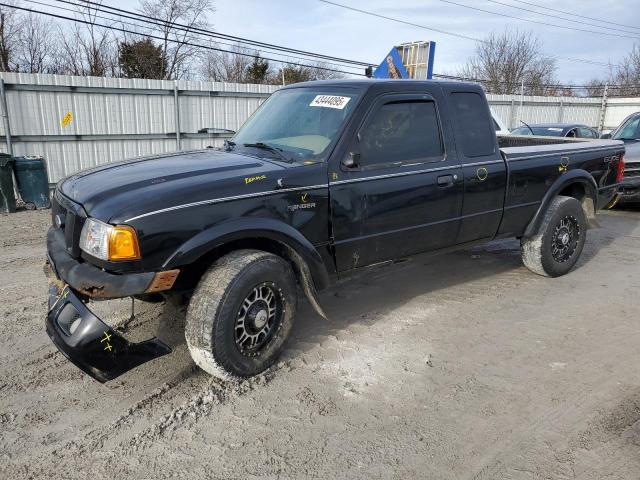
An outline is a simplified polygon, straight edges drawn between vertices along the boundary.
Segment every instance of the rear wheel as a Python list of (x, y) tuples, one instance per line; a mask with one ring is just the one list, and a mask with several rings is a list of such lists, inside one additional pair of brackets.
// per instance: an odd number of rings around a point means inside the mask
[(521, 240), (521, 253), (524, 265), (535, 273), (546, 276), (555, 277), (568, 273), (576, 263), (583, 249), (586, 238), (587, 224), (584, 212), (579, 201), (571, 197), (558, 196), (554, 199), (546, 212), (537, 234), (532, 237)]
[(255, 375), (265, 370), (275, 362), (280, 354), (292, 326), (296, 305), (296, 286), (293, 271), (287, 262), (274, 254), (253, 250), (240, 250), (222, 257), (204, 274), (193, 295), (188, 309), (186, 321), (186, 341), (192, 357), (198, 366), (212, 375), (222, 378), (241, 378)]

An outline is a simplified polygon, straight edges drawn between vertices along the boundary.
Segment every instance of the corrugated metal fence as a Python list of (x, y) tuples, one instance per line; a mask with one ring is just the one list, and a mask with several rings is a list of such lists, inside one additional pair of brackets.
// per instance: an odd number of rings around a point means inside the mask
[[(11, 144), (14, 155), (41, 155), (47, 159), (49, 179), (54, 182), (81, 169), (125, 158), (157, 153), (202, 148), (210, 145), (219, 146), (227, 135), (220, 133), (197, 133), (204, 128), (237, 129), (271, 92), (277, 90), (277, 86), (239, 84), (199, 81), (169, 81), (6, 73), (0, 73), (4, 86), (7, 116), (0, 125), (0, 151), (8, 151), (5, 125), (9, 125)], [(640, 109), (640, 99), (609, 99), (604, 106), (601, 98), (549, 97), (521, 97), (517, 95), (488, 95), (492, 109), (512, 128), (523, 120), (528, 123), (553, 122), (577, 122), (597, 127), (603, 122), (605, 129), (612, 129), (629, 114)]]
[[(198, 133), (203, 127), (236, 130), (277, 87), (265, 85), (254, 85), (196, 81), (169, 81), (4, 73), (0, 73), (4, 86), (13, 155), (40, 155), (46, 158), (50, 181), (54, 182), (81, 169), (130, 157), (180, 150), (188, 150), (221, 145), (226, 135), (222, 133)], [(0, 150), (8, 152), (4, 121), (0, 126)]]

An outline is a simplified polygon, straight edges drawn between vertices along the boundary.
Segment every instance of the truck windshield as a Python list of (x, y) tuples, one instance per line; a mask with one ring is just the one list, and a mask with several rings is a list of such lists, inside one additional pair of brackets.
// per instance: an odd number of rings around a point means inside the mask
[(612, 139), (617, 140), (625, 140), (640, 139), (640, 115), (630, 119), (621, 127), (613, 134)]
[[(358, 95), (352, 90), (321, 89), (304, 87), (280, 90), (271, 95), (240, 129), (229, 144), (237, 148), (255, 149), (255, 154), (273, 157), (285, 157), (293, 161), (324, 161), (329, 152), (329, 148), (337, 137), (341, 128), (355, 107)], [(280, 152), (276, 156), (274, 149)]]

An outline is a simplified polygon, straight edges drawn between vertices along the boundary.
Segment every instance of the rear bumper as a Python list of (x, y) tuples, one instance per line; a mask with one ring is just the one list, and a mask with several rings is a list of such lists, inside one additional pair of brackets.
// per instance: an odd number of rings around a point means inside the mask
[(52, 283), (49, 294), (49, 307), (46, 322), (46, 332), (60, 352), (75, 365), (89, 375), (100, 382), (111, 380), (148, 361), (170, 353), (172, 349), (155, 337), (139, 343), (131, 343), (92, 313), (67, 285), (61, 289)]

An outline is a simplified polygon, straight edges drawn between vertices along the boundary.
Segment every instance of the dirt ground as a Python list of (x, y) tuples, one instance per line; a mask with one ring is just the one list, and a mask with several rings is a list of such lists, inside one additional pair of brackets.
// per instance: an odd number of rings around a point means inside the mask
[[(639, 479), (640, 467), (640, 210), (618, 210), (600, 215), (602, 229), (591, 230), (578, 268), (564, 278), (548, 279), (530, 273), (521, 265), (517, 241), (505, 241), (442, 256), (418, 259), (375, 270), (336, 286), (320, 295), (330, 319), (320, 319), (305, 303), (281, 363), (260, 377), (237, 384), (214, 381), (191, 363), (183, 338), (184, 308), (171, 304), (137, 304), (138, 315), (128, 335), (138, 339), (156, 333), (174, 347), (174, 352), (102, 386), (84, 375), (57, 352), (43, 330), (48, 286), (42, 271), (49, 212), (20, 212), (0, 219), (0, 479), (46, 478), (85, 479), (139, 478), (239, 479), (264, 478), (597, 479)], [(114, 326), (129, 317), (126, 300), (95, 303), (95, 311)]]

